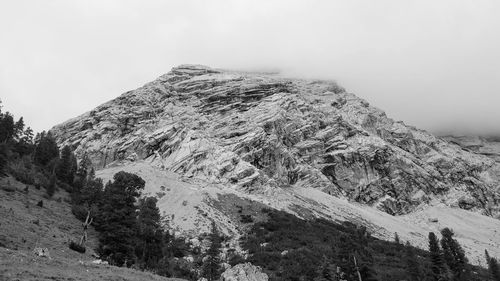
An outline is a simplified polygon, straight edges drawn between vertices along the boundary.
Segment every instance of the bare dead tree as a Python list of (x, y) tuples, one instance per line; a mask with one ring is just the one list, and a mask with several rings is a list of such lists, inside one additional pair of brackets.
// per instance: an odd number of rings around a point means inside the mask
[[(87, 216), (85, 221), (82, 225), (83, 227), (83, 234), (80, 241), (79, 245), (84, 247), (87, 240), (87, 231), (88, 227), (92, 224), (93, 220), (93, 218), (90, 218), (90, 214), (91, 214), (90, 209), (87, 214)], [(89, 220), (90, 219), (90, 222)]]
[(357, 264), (356, 258), (357, 257), (353, 256), (354, 263), (358, 277), (359, 281), (362, 281), (362, 278), (360, 273), (359, 268)]

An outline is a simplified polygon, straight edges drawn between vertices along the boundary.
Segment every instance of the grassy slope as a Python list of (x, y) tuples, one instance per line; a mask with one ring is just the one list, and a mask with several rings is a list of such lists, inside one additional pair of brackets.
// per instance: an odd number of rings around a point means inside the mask
[[(70, 204), (66, 201), (70, 198), (65, 191), (58, 191), (50, 200), (43, 198), (45, 189), (37, 190), (31, 185), (27, 194), (22, 190), (27, 186), (16, 181), (12, 178), (0, 179), (0, 186), (5, 186), (9, 180), (9, 185), (16, 188), (16, 192), (8, 192), (0, 188), (0, 280), (153, 280), (174, 280), (135, 270), (101, 265), (95, 265), (91, 263), (93, 250), (97, 245), (97, 233), (91, 228), (88, 234), (87, 253), (81, 254), (68, 249), (68, 242), (72, 240), (76, 241), (80, 240), (82, 225), (72, 214)], [(48, 248), (52, 259), (37, 257), (31, 251), (36, 247)], [(42, 199), (44, 203), (42, 208), (35, 205)]]

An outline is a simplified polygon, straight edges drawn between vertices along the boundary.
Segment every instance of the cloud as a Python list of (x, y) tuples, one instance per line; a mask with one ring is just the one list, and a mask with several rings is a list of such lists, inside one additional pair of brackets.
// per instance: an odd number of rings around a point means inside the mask
[(500, 20), (497, 16), (500, 11), (498, 1), (222, 1), (21, 1), (0, 4), (0, 97), (7, 109), (24, 118), (37, 130), (48, 129), (55, 124), (80, 114), (128, 90), (136, 88), (166, 72), (173, 66), (184, 63), (199, 63), (216, 67), (246, 69), (281, 69), (290, 76), (335, 79), (346, 88), (384, 110), (394, 118), (433, 131), (452, 131), (480, 133), (499, 133), (500, 75)]

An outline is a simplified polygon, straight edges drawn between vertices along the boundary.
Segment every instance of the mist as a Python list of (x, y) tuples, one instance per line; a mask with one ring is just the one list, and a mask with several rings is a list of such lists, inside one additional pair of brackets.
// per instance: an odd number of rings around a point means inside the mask
[(129, 90), (137, 88), (180, 64), (193, 63), (219, 68), (256, 70), (265, 69), (279, 70), (284, 76), (335, 80), (345, 88), (385, 111), (391, 118), (437, 133), (476, 134), (500, 135), (500, 53), (500, 2), (496, 1), (205, 1), (26, 1), (20, 0), (0, 2), (0, 97), (5, 109), (24, 119), (37, 131), (50, 129), (54, 125), (81, 114)]

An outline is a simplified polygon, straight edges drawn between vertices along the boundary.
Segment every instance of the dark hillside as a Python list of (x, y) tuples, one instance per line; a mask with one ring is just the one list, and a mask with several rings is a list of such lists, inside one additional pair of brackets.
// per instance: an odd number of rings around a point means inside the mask
[[(407, 247), (402, 240), (398, 243), (380, 240), (372, 237), (365, 230), (351, 223), (336, 223), (320, 219), (303, 220), (284, 212), (265, 209), (262, 211), (268, 215), (267, 221), (256, 223), (251, 229), (249, 234), (241, 240), (243, 247), (249, 251), (250, 255), (248, 260), (254, 264), (262, 267), (272, 280), (317, 280), (322, 265), (326, 263), (328, 267), (344, 266), (346, 262), (342, 258), (355, 256), (361, 269), (368, 268), (378, 280), (388, 281), (407, 280)], [(423, 280), (430, 280), (429, 271), (431, 267), (427, 252), (411, 247), (416, 256), (416, 262), (419, 266)], [(488, 280), (486, 276), (487, 272), (480, 268), (473, 268), (473, 280)], [(370, 280), (367, 275), (363, 280)]]

